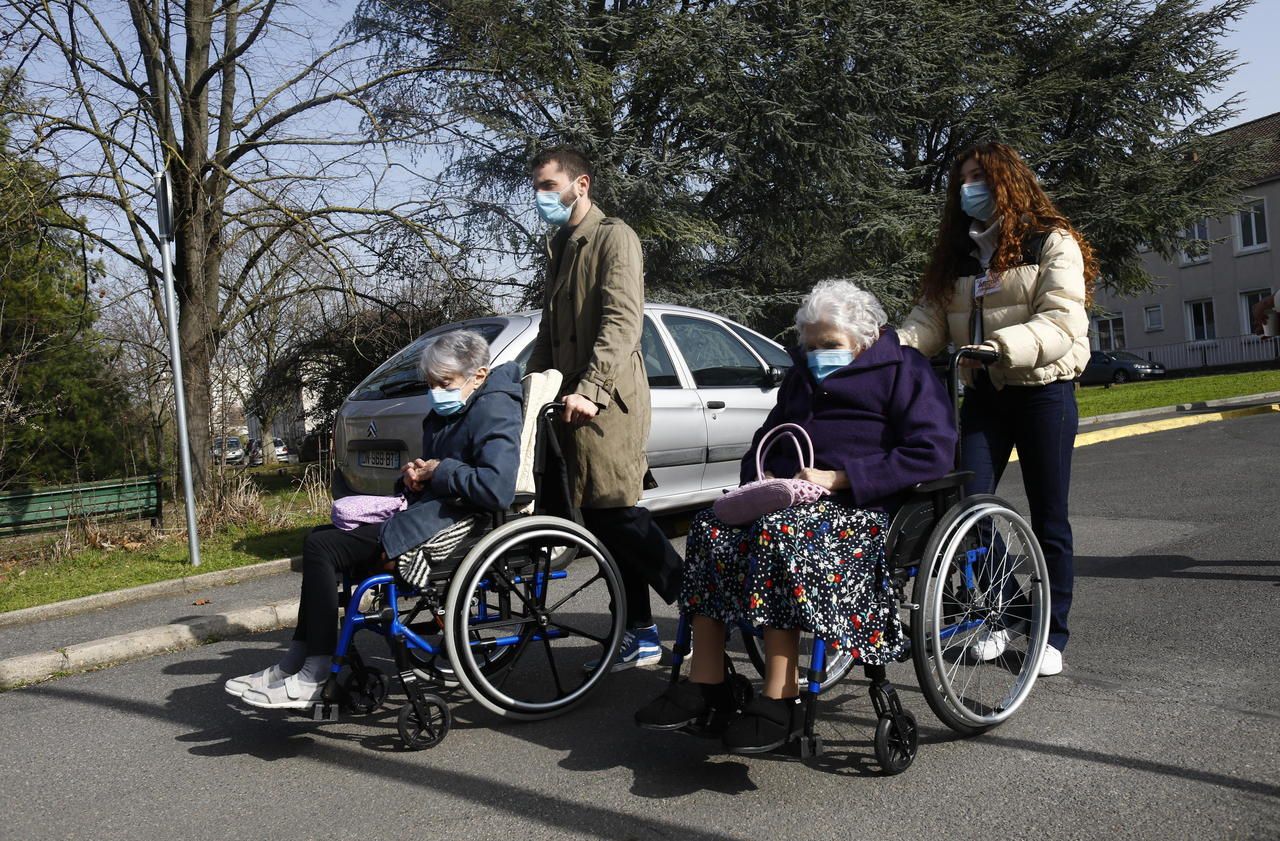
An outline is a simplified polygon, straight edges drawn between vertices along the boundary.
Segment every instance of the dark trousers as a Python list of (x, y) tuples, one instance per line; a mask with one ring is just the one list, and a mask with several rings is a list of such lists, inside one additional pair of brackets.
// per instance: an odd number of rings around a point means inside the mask
[(1009, 386), (997, 391), (983, 371), (975, 379), (975, 385), (966, 389), (961, 412), (961, 467), (975, 474), (965, 489), (967, 494), (994, 493), (1009, 460), (1012, 448), (1017, 449), (1030, 510), (1032, 529), (1043, 550), (1049, 574), (1050, 596), (1049, 643), (1061, 651), (1066, 647), (1069, 634), (1067, 621), (1072, 599), (1073, 581), (1073, 538), (1068, 516), (1068, 500), (1071, 460), (1078, 423), (1078, 411), (1072, 383), (1062, 381), (1040, 386)]
[(638, 507), (583, 508), (581, 512), (586, 528), (602, 542), (619, 566), (626, 597), (628, 628), (645, 627), (653, 624), (648, 591), (650, 584), (667, 603), (673, 602), (679, 595), (683, 561), (654, 521), (648, 510)]
[(307, 656), (333, 655), (336, 649), (338, 630), (338, 598), (337, 581), (342, 573), (350, 573), (354, 579), (372, 573), (381, 557), (379, 538), (380, 524), (363, 524), (352, 531), (343, 531), (331, 525), (320, 526), (312, 530), (305, 539), (303, 553), (303, 573), (298, 620), (293, 639), (305, 642)]

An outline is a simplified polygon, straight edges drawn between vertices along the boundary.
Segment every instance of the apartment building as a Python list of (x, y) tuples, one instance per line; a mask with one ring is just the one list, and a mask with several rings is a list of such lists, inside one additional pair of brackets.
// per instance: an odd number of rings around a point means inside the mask
[(1255, 179), (1242, 194), (1237, 212), (1226, 218), (1196, 220), (1187, 229), (1187, 240), (1204, 243), (1203, 254), (1193, 247), (1170, 261), (1151, 251), (1143, 256), (1145, 266), (1155, 279), (1157, 288), (1141, 296), (1122, 298), (1100, 290), (1095, 301), (1099, 311), (1092, 320), (1091, 342), (1095, 350), (1125, 349), (1173, 369), (1246, 363), (1280, 359), (1280, 341), (1262, 341), (1251, 335), (1249, 311), (1254, 303), (1280, 287), (1280, 227), (1275, 219), (1280, 212), (1280, 112), (1226, 130), (1225, 134), (1244, 142), (1262, 141), (1265, 149)]

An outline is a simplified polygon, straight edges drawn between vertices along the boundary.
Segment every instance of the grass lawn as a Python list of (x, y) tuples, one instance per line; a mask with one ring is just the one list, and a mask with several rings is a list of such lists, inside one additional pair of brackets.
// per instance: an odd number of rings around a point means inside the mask
[(1111, 387), (1093, 386), (1082, 388), (1077, 394), (1081, 418), (1085, 417), (1204, 401), (1280, 390), (1280, 371), (1267, 370), (1156, 381), (1134, 382)]
[[(113, 537), (114, 548), (83, 548), (63, 558), (24, 562), (20, 557), (0, 565), (0, 612), (4, 612), (148, 583), (242, 566), (299, 554), (303, 536), (314, 526), (326, 521), (325, 515), (307, 511), (305, 494), (295, 493), (294, 475), (281, 476), (273, 471), (254, 476), (262, 491), (263, 508), (277, 514), (274, 525), (259, 524), (220, 527), (215, 535), (201, 539), (201, 567), (190, 567), (185, 536), (169, 536), (135, 543), (122, 523), (121, 537)], [(171, 525), (184, 523), (183, 508), (168, 505), (165, 521)], [(51, 537), (33, 546), (32, 555), (37, 553), (56, 538)], [(5, 556), (13, 555), (13, 549), (6, 549)], [(145, 524), (132, 530), (145, 530)]]

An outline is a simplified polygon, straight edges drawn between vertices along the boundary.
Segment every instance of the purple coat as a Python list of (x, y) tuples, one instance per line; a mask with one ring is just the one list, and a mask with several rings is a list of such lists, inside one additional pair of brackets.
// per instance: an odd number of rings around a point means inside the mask
[[(952, 406), (944, 385), (923, 355), (911, 348), (901, 346), (895, 331), (885, 328), (879, 339), (847, 365), (831, 374), (819, 385), (808, 369), (804, 353), (797, 348), (790, 351), (796, 362), (779, 387), (778, 400), (742, 461), (741, 479), (744, 483), (755, 479), (755, 455), (759, 440), (766, 430), (786, 421), (798, 424), (808, 432), (814, 444), (816, 468), (845, 471), (852, 487), (835, 497), (863, 509), (890, 511), (900, 505), (904, 492), (915, 484), (937, 479), (954, 469), (956, 433)], [(777, 477), (792, 477), (799, 468), (794, 450), (785, 440), (772, 447), (763, 467)]]

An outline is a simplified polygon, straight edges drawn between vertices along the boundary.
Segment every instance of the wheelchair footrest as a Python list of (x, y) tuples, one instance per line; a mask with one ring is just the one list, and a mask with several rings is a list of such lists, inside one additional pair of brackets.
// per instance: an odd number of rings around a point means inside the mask
[(318, 703), (313, 706), (310, 711), (310, 718), (314, 721), (321, 721), (338, 722), (340, 715), (340, 705), (336, 703)]

